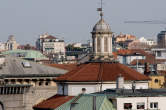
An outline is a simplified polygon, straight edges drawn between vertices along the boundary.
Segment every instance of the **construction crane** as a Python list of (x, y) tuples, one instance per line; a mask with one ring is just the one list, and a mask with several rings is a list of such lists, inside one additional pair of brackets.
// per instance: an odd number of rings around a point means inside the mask
[(124, 23), (136, 23), (149, 24), (166, 24), (166, 21), (156, 20), (147, 20), (143, 21), (124, 21)]

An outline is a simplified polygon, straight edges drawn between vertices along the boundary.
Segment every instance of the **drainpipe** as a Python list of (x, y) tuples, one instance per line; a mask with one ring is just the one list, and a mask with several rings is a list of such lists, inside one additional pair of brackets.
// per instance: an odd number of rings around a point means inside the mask
[(93, 110), (96, 110), (96, 96), (93, 96)]
[(147, 96), (147, 110), (149, 110), (149, 105), (148, 107), (149, 103), (149, 98)]

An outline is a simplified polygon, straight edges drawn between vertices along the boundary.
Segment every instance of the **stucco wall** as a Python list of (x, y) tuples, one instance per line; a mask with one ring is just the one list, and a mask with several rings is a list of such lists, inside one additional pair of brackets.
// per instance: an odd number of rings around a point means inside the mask
[[(100, 88), (102, 88), (102, 91), (108, 89), (112, 89), (116, 88), (116, 83), (114, 82), (110, 82), (102, 84), (102, 87), (101, 86), (101, 84), (91, 83), (73, 83), (65, 84), (64, 88), (65, 86), (64, 91), (65, 95), (68, 95), (75, 96), (81, 93), (82, 92), (82, 88), (86, 88), (86, 93), (90, 93), (99, 92), (100, 90)], [(144, 82), (136, 82), (136, 89), (147, 89), (149, 88), (148, 81)], [(124, 87), (126, 89), (132, 89), (132, 82), (125, 82)], [(63, 90), (62, 92), (62, 85), (58, 85), (58, 93), (61, 94), (62, 94)]]
[(124, 110), (124, 103), (132, 103), (132, 108), (133, 110), (137, 110), (137, 103), (144, 102), (145, 104), (145, 109), (150, 109), (150, 102), (158, 102), (158, 109), (161, 110), (165, 110), (166, 106), (165, 101), (166, 101), (166, 97), (123, 97), (125, 98), (121, 97), (123, 98), (117, 98), (117, 110)]
[(55, 87), (31, 87), (26, 93), (22, 94), (0, 94), (0, 102), (2, 102), (5, 108), (5, 110), (33, 110), (32, 106), (33, 107), (36, 104), (56, 94), (57, 92), (57, 88)]

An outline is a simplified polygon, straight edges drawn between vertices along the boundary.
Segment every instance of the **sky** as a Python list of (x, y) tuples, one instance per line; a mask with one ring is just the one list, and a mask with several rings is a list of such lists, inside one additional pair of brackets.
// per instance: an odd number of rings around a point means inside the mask
[[(39, 35), (46, 33), (46, 32), (54, 36), (64, 40), (68, 43), (77, 42), (81, 42), (85, 43), (89, 40), (91, 40), (91, 32), (93, 27), (99, 19), (99, 14), (96, 10), (100, 5), (100, 0), (0, 0), (0, 42), (6, 42), (9, 35), (14, 35), (18, 43), (23, 44), (30, 44), (35, 45), (35, 42)], [(165, 3), (166, 5), (166, 0), (103, 0), (104, 4), (103, 3), (104, 17), (105, 20), (109, 25), (110, 23), (111, 31), (119, 35), (121, 31), (124, 34), (130, 34), (134, 35), (138, 37), (142, 37), (143, 36), (147, 38), (156, 39), (156, 35), (162, 30), (165, 30), (166, 24), (127, 24), (123, 21), (132, 20), (142, 21), (145, 20), (159, 20), (166, 21), (166, 16), (165, 12), (166, 8)]]

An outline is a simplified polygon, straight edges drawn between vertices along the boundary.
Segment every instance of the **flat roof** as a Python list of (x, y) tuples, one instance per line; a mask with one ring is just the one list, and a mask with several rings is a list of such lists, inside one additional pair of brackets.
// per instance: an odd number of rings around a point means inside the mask
[(134, 89), (136, 90), (128, 89), (108, 89), (101, 92), (95, 93), (93, 94), (104, 94), (108, 96), (110, 98), (126, 97), (159, 97), (163, 96), (166, 97), (166, 90), (165, 88), (163, 89)]

